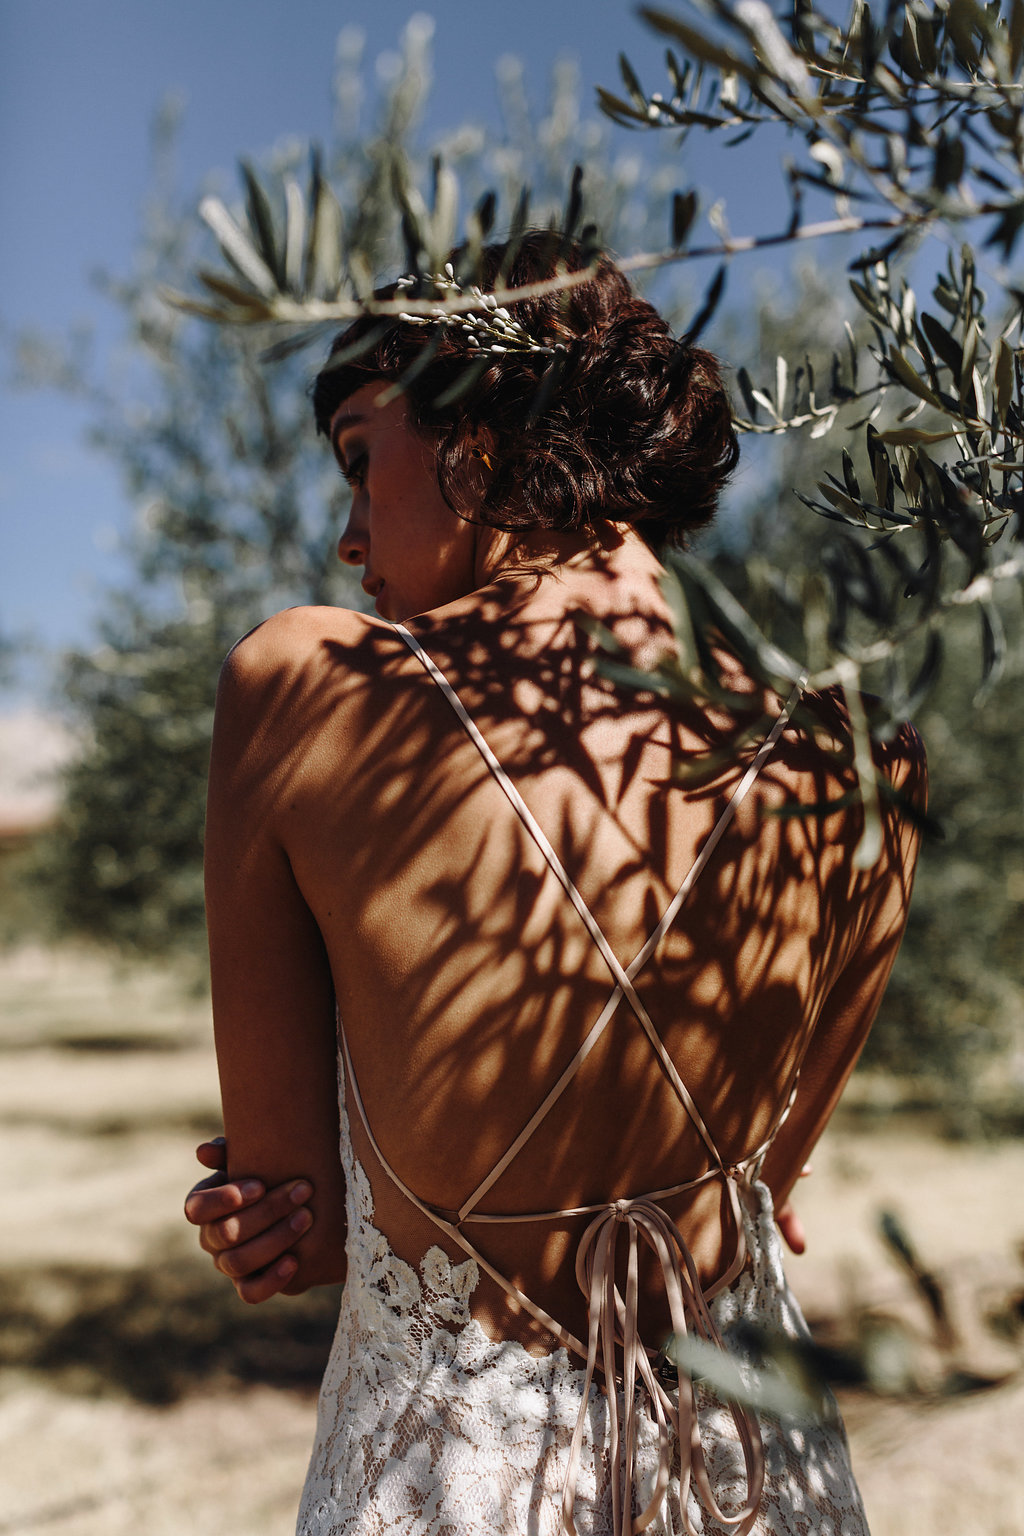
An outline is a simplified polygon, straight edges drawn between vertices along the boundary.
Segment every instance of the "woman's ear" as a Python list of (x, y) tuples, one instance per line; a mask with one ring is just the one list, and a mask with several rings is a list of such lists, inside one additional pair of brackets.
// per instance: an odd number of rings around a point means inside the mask
[(475, 427), (469, 431), (465, 440), (467, 456), (464, 462), (465, 488), (472, 506), (477, 509), (485, 502), (498, 465), (498, 458), (495, 435), (488, 427)]
[(495, 456), (496, 440), (495, 435), (489, 427), (479, 426), (472, 430), (468, 438), (471, 457), (485, 468), (489, 474), (493, 474), (495, 469)]

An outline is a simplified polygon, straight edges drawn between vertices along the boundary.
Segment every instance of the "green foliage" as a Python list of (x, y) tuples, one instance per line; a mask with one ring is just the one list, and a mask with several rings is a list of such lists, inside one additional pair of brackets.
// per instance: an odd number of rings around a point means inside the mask
[[(809, 0), (774, 9), (766, 3), (738, 5), (729, 0), (700, 0), (683, 16), (647, 6), (640, 9), (645, 22), (688, 56), (681, 62), (671, 47), (666, 56), (672, 94), (646, 93), (625, 58), (622, 65), (630, 100), (601, 90), (602, 107), (616, 120), (631, 126), (730, 131), (736, 144), (770, 123), (785, 124), (803, 143), (788, 167), (790, 213), (784, 230), (757, 240), (817, 237), (825, 230), (801, 226), (805, 194), (823, 191), (835, 198), (837, 218), (851, 229), (889, 229), (895, 232), (882, 248), (867, 248), (857, 260), (863, 266), (890, 256), (924, 227), (982, 217), (987, 221), (987, 242), (1010, 258), (1024, 217), (1020, 172), (1022, 107), (1020, 79), (1024, 16), (1019, 0), (981, 7), (972, 0), (889, 2), (877, 18), (862, 0), (855, 0), (844, 23)], [(881, 215), (850, 213), (852, 203), (887, 210)]]
[[(850, 750), (866, 815), (861, 861), (876, 856), (878, 794), (869, 744), (915, 714), (952, 762), (937, 809), (979, 807), (973, 831), (924, 863), (919, 905), (879, 1035), (876, 1060), (905, 1069), (918, 1048), (939, 1073), (968, 1080), (969, 1041), (998, 1038), (997, 1014), (1017, 982), (1011, 924), (1012, 869), (987, 886), (980, 857), (1009, 858), (1021, 837), (1012, 798), (980, 746), (1016, 766), (1020, 736), (1005, 594), (1020, 586), (1024, 459), (1024, 291), (1008, 268), (1024, 218), (1024, 3), (979, 8), (972, 0), (890, 5), (877, 17), (859, 0), (843, 25), (802, 0), (786, 16), (763, 3), (705, 0), (684, 15), (648, 8), (645, 21), (669, 40), (667, 93), (649, 92), (623, 57), (624, 94), (598, 93), (607, 116), (636, 129), (665, 129), (661, 164), (643, 180), (579, 114), (576, 85), (562, 77), (544, 121), (532, 124), (514, 72), (502, 82), (509, 134), (495, 141), (469, 125), (440, 145), (422, 147), (414, 130), (427, 72), (425, 33), (409, 27), (402, 70), (369, 129), (357, 122), (358, 60), (349, 56), (338, 77), (340, 136), (328, 149), (244, 164), (237, 206), (209, 196), (200, 206), (207, 233), (165, 193), (155, 212), (134, 281), (114, 288), (140, 372), (136, 409), (126, 414), (120, 396), (99, 397), (99, 438), (124, 468), (134, 497), (148, 507), (135, 552), (143, 594), (114, 613), (101, 654), (72, 658), (68, 682), (94, 743), (68, 782), (73, 855), (61, 890), (66, 920), (124, 943), (163, 948), (197, 921), (202, 759), (217, 666), (227, 643), (276, 606), (339, 597), (329, 557), (343, 492), (328, 494), (305, 420), (303, 350), (355, 314), (473, 310), (474, 254), (492, 230), (542, 223), (615, 248), (635, 277), (660, 273), (668, 311), (678, 302), (667, 275), (701, 256), (718, 262), (688, 330), (720, 320), (727, 265), (747, 252), (844, 233), (860, 243), (850, 267), (851, 310), (839, 316), (834, 281), (820, 288), (815, 306), (735, 327), (736, 419), (758, 462), (777, 443), (781, 496), (767, 494), (706, 564), (689, 557), (673, 582), (684, 665), (658, 681), (669, 691), (708, 700), (721, 690), (707, 636), (726, 633), (751, 674), (786, 692), (796, 676), (845, 690), (856, 728)], [(705, 212), (676, 169), (680, 146), (696, 131), (717, 132), (736, 146), (775, 124), (788, 130), (787, 194), (769, 229), (732, 234), (721, 197)], [(371, 300), (377, 273), (411, 271), (417, 284), (391, 305)], [(460, 294), (432, 283), (457, 238), (467, 242)], [(926, 236), (956, 237), (918, 299)], [(944, 1028), (950, 996), (964, 1002), (964, 1030)], [(982, 952), (996, 956), (985, 981), (968, 992)], [(943, 858), (957, 874), (943, 890)]]
[[(1024, 575), (1019, 509), (1024, 503), (1024, 374), (1014, 342), (1021, 328), (1022, 295), (1006, 284), (988, 304), (969, 244), (935, 284), (935, 313), (921, 312), (909, 284), (896, 280), (890, 265), (923, 231), (991, 216), (990, 242), (1011, 255), (1024, 198), (993, 166), (1022, 178), (1024, 127), (1017, 0), (1006, 20), (965, 0), (937, 6), (891, 6), (879, 26), (859, 0), (842, 27), (801, 0), (786, 31), (767, 4), (709, 0), (689, 19), (646, 8), (644, 20), (690, 53), (690, 62), (666, 55), (673, 95), (647, 94), (625, 56), (620, 66), (629, 100), (600, 92), (605, 113), (628, 126), (755, 130), (782, 123), (803, 141), (803, 155), (789, 163), (789, 217), (783, 229), (736, 239), (729, 234), (721, 202), (707, 215), (719, 239), (713, 248), (688, 245), (698, 206), (692, 190), (671, 199), (669, 248), (624, 258), (625, 270), (644, 271), (716, 250), (724, 258), (759, 246), (843, 231), (888, 230), (889, 238), (853, 260), (852, 292), (870, 319), (869, 378), (852, 329), (821, 383), (810, 358), (777, 357), (771, 382), (757, 386), (745, 367), (736, 376), (747, 413), (736, 424), (749, 433), (831, 432), (838, 424), (864, 432), (865, 492), (847, 447), (806, 505), (849, 531), (830, 542), (824, 569), (810, 569), (799, 598), (804, 618), (801, 656), (787, 656), (747, 618), (739, 618), (709, 573), (687, 560), (684, 597), (699, 604), (702, 627), (730, 635), (742, 662), (759, 682), (776, 688), (805, 673), (811, 690), (838, 686), (846, 696), (853, 728), (848, 750), (865, 816), (857, 862), (869, 866), (880, 849), (879, 794), (868, 737), (887, 738), (926, 695), (941, 671), (941, 618), (956, 607), (975, 607), (982, 633), (982, 684), (992, 685), (1006, 657), (994, 589)], [(435, 156), (424, 195), (407, 165), (391, 175), (413, 286), (397, 300), (373, 300), (366, 251), (335, 229), (329, 284), (310, 253), (322, 195), (315, 161), (305, 204), (296, 183), (275, 200), (244, 167), (246, 206), (237, 217), (211, 198), (202, 207), (234, 278), (199, 271), (209, 299), (174, 298), (183, 309), (223, 323), (300, 328), (282, 347), (306, 339), (309, 325), (365, 313), (434, 316), (479, 308), (474, 257), (493, 220), (497, 197), (485, 193), (466, 219), (458, 289), (435, 280), (456, 234), (460, 187), (454, 168)], [(689, 670), (659, 681), (676, 694), (706, 702), (722, 691), (706, 645)], [(693, 337), (709, 323), (724, 293), (725, 265), (714, 274), (689, 333)], [(561, 229), (575, 235), (582, 222), (581, 177), (576, 169)], [(836, 218), (815, 224), (802, 223), (806, 195), (831, 198)], [(880, 697), (866, 714), (860, 698), (869, 674)], [(954, 109), (965, 130), (954, 145), (947, 124)], [(557, 288), (585, 278), (585, 273), (552, 277)], [(583, 241), (598, 250), (597, 229), (587, 225)], [(514, 302), (516, 291), (498, 287), (497, 302)]]
[[(20, 360), (23, 379), (76, 394), (91, 407), (94, 440), (118, 465), (139, 515), (129, 551), (134, 570), (130, 590), (110, 597), (97, 647), (66, 658), (63, 692), (86, 732), (85, 751), (67, 771), (62, 819), (36, 859), (36, 874), (53, 906), (57, 928), (148, 954), (203, 951), (201, 858), (207, 755), (218, 671), (230, 644), (271, 613), (294, 604), (364, 601), (357, 582), (338, 564), (335, 548), (349, 494), (315, 435), (307, 394), (317, 357), (300, 346), (327, 340), (336, 325), (304, 324), (284, 338), (261, 323), (217, 332), (160, 300), (160, 287), (183, 287), (198, 269), (210, 293), (251, 320), (262, 314), (252, 296), (272, 287), (324, 297), (337, 294), (339, 249), (352, 251), (353, 285), (369, 291), (375, 271), (394, 271), (415, 228), (449, 228), (454, 168), (484, 233), (487, 187), (493, 180), (513, 203), (528, 178), (536, 218), (560, 219), (565, 201), (565, 165), (590, 156), (578, 218), (603, 217), (612, 236), (664, 212), (666, 199), (642, 188), (637, 163), (605, 155), (607, 133), (599, 123), (581, 121), (578, 85), (572, 72), (558, 71), (545, 117), (530, 120), (517, 70), (506, 63), (502, 88), (511, 137), (490, 138), (470, 124), (447, 139), (443, 167), (417, 142), (416, 123), (429, 73), (428, 33), (410, 23), (400, 71), (367, 126), (353, 108), (361, 95), (360, 60), (349, 52), (336, 78), (339, 138), (306, 167), (304, 154), (291, 147), (243, 170), (244, 204), (232, 213), (208, 198), (203, 206), (225, 249), (227, 272), (209, 271), (210, 234), (173, 185), (173, 121), (162, 124), (157, 182), (133, 275), (105, 286), (123, 321), (122, 370), (115, 382), (82, 351), (23, 337)], [(425, 216), (414, 187), (434, 177), (434, 211)], [(234, 234), (244, 223), (257, 242)]]
[[(982, 10), (968, 0), (936, 5), (890, 5), (879, 23), (858, 0), (843, 26), (802, 0), (786, 20), (767, 7), (710, 0), (686, 18), (645, 8), (644, 19), (690, 54), (685, 64), (668, 51), (672, 97), (646, 93), (625, 59), (622, 70), (629, 100), (602, 93), (602, 105), (617, 121), (642, 126), (742, 130), (736, 143), (770, 123), (785, 123), (803, 144), (788, 166), (789, 216), (783, 228), (734, 239), (719, 207), (715, 217), (721, 255), (839, 231), (892, 230), (883, 246), (870, 245), (851, 262), (851, 290), (871, 326), (866, 347), (851, 329), (816, 380), (813, 358), (780, 352), (764, 383), (741, 367), (736, 378), (745, 409), (736, 424), (748, 433), (828, 435), (838, 425), (864, 436), (845, 445), (805, 504), (846, 531), (821, 546), (821, 565), (803, 555), (807, 580), (774, 569), (761, 572), (771, 589), (793, 588), (803, 630), (801, 653), (813, 685), (840, 684), (851, 702), (869, 680), (880, 697), (867, 722), (880, 738), (920, 707), (940, 676), (947, 622), (956, 609), (974, 608), (980, 629), (981, 690), (992, 688), (1007, 660), (997, 592), (1023, 575), (1020, 510), (1024, 504), (1020, 330), (1022, 294), (1004, 273), (983, 293), (972, 246), (966, 242), (934, 283), (934, 313), (920, 310), (914, 291), (891, 266), (926, 230), (951, 229), (988, 215), (988, 243), (1010, 258), (1022, 218), (1024, 91), (1019, 75), (1024, 22), (1019, 4)], [(877, 792), (867, 753), (853, 744), (867, 820), (861, 862), (873, 858), (872, 814)], [(688, 236), (696, 215), (695, 195), (678, 194), (673, 248)], [(810, 194), (834, 200), (834, 220), (805, 224), (804, 199)], [(744, 658), (756, 662), (765, 645), (751, 635)], [(962, 130), (954, 141), (948, 128), (953, 111)], [(859, 477), (851, 447), (865, 466)], [(682, 199), (686, 230), (677, 227)]]
[[(942, 665), (925, 700), (910, 700), (910, 711), (928, 747), (931, 812), (944, 836), (924, 841), (906, 936), (867, 1048), (863, 1067), (901, 1079), (910, 1100), (938, 1105), (951, 1129), (974, 1132), (989, 1124), (1011, 1125), (1019, 1115), (1020, 1087), (1004, 1071), (1024, 1037), (1021, 955), (1024, 950), (1024, 803), (1024, 695), (1021, 690), (1021, 616), (1011, 583), (996, 592), (1000, 628), (1008, 634), (1005, 671), (977, 698), (984, 664), (981, 629), (971, 606), (955, 606), (941, 616), (934, 635), (909, 656), (919, 671), (936, 636), (942, 640)], [(790, 652), (799, 652), (807, 622), (804, 596), (807, 568), (828, 568), (836, 535), (847, 536), (832, 520), (810, 518), (793, 487), (827, 479), (834, 451), (832, 433), (813, 439), (808, 428), (747, 438), (738, 484), (739, 508), (704, 540), (703, 557), (759, 623)], [(752, 376), (771, 379), (779, 357), (819, 353), (841, 345), (849, 323), (859, 344), (868, 327), (859, 305), (843, 309), (835, 300), (835, 273), (802, 265), (792, 294), (762, 288), (756, 327), (743, 317), (724, 317), (738, 328), (721, 343), (727, 357), (746, 347)], [(870, 471), (860, 432), (847, 469), (840, 453), (840, 472), (867, 482)]]
[[(1021, 985), (1021, 957), (1024, 949), (1024, 821), (1020, 784), (1024, 783), (1024, 704), (1019, 666), (1011, 666), (981, 704), (976, 703), (979, 639), (971, 614), (956, 613), (946, 627), (946, 660), (940, 682), (917, 721), (930, 749), (932, 809), (947, 831), (944, 842), (923, 848), (906, 937), (865, 1056), (865, 1066), (913, 1080), (922, 1094), (944, 1105), (954, 1130), (975, 1134), (1020, 1114), (1020, 1087), (1005, 1070), (1024, 1040), (1024, 992)], [(1020, 630), (1020, 614), (1006, 600), (999, 602), (1008, 631)]]
[(222, 659), (235, 636), (230, 614), (212, 606), (205, 619), (173, 619), (158, 625), (139, 603), (127, 599), (104, 623), (106, 644), (94, 654), (69, 657), (65, 680), (69, 704), (89, 724), (90, 738), (86, 751), (66, 771), (60, 821), (39, 849), (35, 878), (46, 885), (62, 928), (131, 951), (153, 954), (200, 951), (203, 929), (202, 832), (214, 686)]

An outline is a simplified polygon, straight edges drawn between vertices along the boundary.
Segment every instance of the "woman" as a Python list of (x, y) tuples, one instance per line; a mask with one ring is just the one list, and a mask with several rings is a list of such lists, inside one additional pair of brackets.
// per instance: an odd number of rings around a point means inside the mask
[[(788, 702), (763, 697), (734, 661), (720, 657), (739, 709), (696, 710), (620, 683), (597, 665), (596, 625), (627, 666), (647, 669), (675, 644), (656, 551), (707, 522), (736, 456), (726, 397), (713, 358), (676, 340), (608, 260), (582, 285), (450, 323), (357, 321), (338, 341), (313, 394), (317, 418), (354, 493), (339, 556), (362, 571), (379, 618), (339, 609), (290, 610), (261, 625), (230, 653), (218, 696), (206, 844), (213, 1000), (229, 1161), (188, 1203), (207, 1250), (247, 1301), (348, 1277), (298, 1527), (300, 1533), (590, 1531), (864, 1532), (840, 1426), (763, 1421), (674, 1375), (669, 1340), (690, 1332), (750, 1362), (752, 1326), (801, 1340), (805, 1327), (782, 1274), (771, 1202), (783, 1203), (837, 1101), (878, 1005), (904, 926), (916, 837), (889, 813), (882, 859), (868, 872), (853, 867), (859, 815), (847, 809), (824, 820), (765, 815), (785, 803), (841, 799), (850, 773), (787, 722)], [(728, 741), (744, 708), (767, 716), (760, 749), (698, 791), (679, 787), (675, 766)], [(550, 277), (559, 255), (549, 235), (484, 252), (484, 284), (517, 287)], [(896, 788), (919, 797), (924, 769), (916, 738), (906, 730), (879, 760)], [(554, 366), (559, 386), (538, 404), (538, 382)]]

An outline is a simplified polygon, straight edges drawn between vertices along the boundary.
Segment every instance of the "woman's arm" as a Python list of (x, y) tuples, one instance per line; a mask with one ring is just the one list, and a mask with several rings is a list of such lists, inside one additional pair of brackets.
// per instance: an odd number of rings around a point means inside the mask
[(283, 1288), (290, 1294), (344, 1278), (344, 1190), (338, 1150), (337, 1055), (333, 983), (320, 931), (294, 879), (285, 844), (289, 798), (302, 737), (304, 692), (301, 665), (294, 658), (294, 625), (284, 628), (291, 654), (272, 623), (249, 635), (227, 658), (219, 686), (210, 774), (205, 862), (214, 1023), (230, 1178), (258, 1178), (268, 1190), (299, 1178), (314, 1186), (309, 1208), (315, 1221), (295, 1244), (296, 1273)]
[[(822, 1008), (801, 1067), (797, 1093), (792, 1110), (777, 1134), (765, 1161), (764, 1175), (778, 1207), (784, 1208), (795, 1183), (832, 1114), (862, 1050), (879, 1008), (906, 925), (920, 835), (912, 820), (891, 805), (886, 822), (884, 851), (860, 899), (867, 918), (853, 907), (850, 922), (860, 920), (862, 930), (852, 955), (831, 989)], [(905, 725), (895, 740), (879, 752), (879, 766), (903, 797), (924, 812), (927, 800), (927, 779), (924, 750), (916, 731)]]

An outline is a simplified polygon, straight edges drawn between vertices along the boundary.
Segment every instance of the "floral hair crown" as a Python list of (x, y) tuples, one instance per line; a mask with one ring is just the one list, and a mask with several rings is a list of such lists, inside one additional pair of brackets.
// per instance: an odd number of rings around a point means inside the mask
[[(429, 315), (401, 313), (399, 319), (408, 324), (420, 326), (437, 326), (460, 332), (469, 348), (490, 354), (527, 353), (551, 355), (566, 350), (562, 342), (547, 344), (535, 340), (505, 308), (499, 307), (494, 294), (485, 292), (475, 284), (464, 290), (455, 277), (453, 265), (449, 262), (442, 273), (428, 274), (425, 279), (443, 296), (461, 297), (465, 293), (480, 304), (480, 310), (452, 311), (440, 307)], [(407, 274), (396, 281), (396, 289), (414, 288), (420, 279)]]

